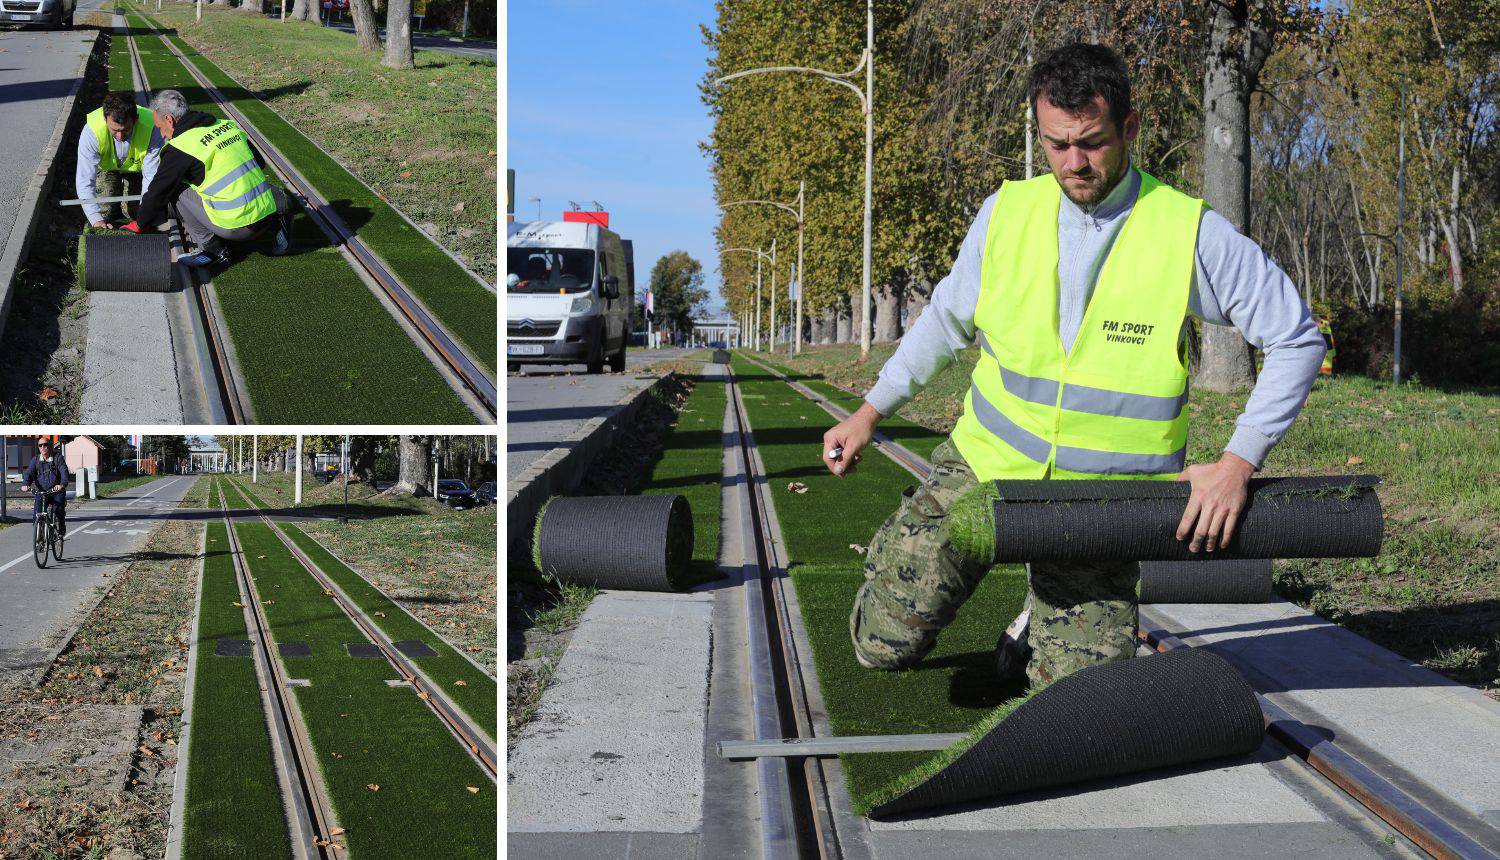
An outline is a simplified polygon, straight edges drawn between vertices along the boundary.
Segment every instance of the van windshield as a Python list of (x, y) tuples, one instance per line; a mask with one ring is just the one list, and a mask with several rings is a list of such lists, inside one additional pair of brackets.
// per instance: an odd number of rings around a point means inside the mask
[(511, 248), (508, 251), (508, 293), (564, 293), (587, 292), (592, 288), (595, 251), (575, 249)]

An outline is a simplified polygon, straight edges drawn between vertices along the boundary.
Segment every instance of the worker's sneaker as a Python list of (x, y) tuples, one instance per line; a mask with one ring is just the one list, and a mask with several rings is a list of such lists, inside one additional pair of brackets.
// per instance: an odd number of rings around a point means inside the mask
[(217, 265), (225, 265), (230, 262), (229, 251), (227, 245), (216, 239), (210, 241), (195, 253), (180, 257), (179, 262), (190, 267), (201, 267)]
[(277, 214), (277, 229), (273, 237), (272, 244), (269, 254), (273, 256), (281, 256), (287, 254), (291, 248), (291, 235), (292, 217), (289, 212)]
[(1030, 608), (1028, 607), (1010, 624), (998, 640), (995, 651), (997, 672), (1002, 680), (1019, 680), (1025, 678), (1025, 671), (1032, 652), (1028, 639)]

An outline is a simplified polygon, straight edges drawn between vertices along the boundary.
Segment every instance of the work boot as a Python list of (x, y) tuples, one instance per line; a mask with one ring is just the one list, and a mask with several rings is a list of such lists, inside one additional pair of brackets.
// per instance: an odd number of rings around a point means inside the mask
[(269, 252), (270, 256), (281, 256), (287, 254), (291, 247), (291, 239), (292, 217), (290, 212), (277, 214), (277, 228), (272, 241), (272, 246)]
[(217, 265), (227, 265), (230, 261), (228, 245), (216, 237), (208, 242), (194, 254), (187, 255), (179, 258), (179, 262), (190, 267), (201, 267)]
[(1028, 630), (1031, 611), (1029, 605), (1007, 628), (1000, 637), (995, 648), (997, 674), (1003, 681), (1021, 680), (1025, 678), (1025, 671), (1032, 652), (1028, 642)]

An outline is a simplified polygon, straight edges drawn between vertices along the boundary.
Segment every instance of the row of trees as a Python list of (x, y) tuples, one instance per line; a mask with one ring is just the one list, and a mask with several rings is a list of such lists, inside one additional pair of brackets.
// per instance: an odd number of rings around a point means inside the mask
[[(1072, 39), (1110, 44), (1129, 61), (1143, 128), (1131, 154), (1136, 165), (1207, 202), (1256, 241), (1292, 276), (1317, 311), (1334, 316), (1336, 328), (1372, 372), (1389, 360), (1397, 242), (1403, 250), (1409, 339), (1452, 340), (1450, 331), (1423, 330), (1466, 320), (1477, 357), (1467, 370), (1500, 374), (1500, 353), (1480, 355), (1499, 328), (1500, 169), (1496, 101), (1500, 86), (1500, 6), (1485, 0), (1355, 0), (1343, 5), (1264, 0), (1117, 0), (1105, 3), (1065, 0), (1042, 7), (1020, 0), (883, 0), (876, 4), (873, 339), (897, 339), (926, 303), (982, 202), (1002, 181), (1048, 170), (1036, 145), (1024, 89), (1027, 70), (1040, 53)], [(805, 338), (817, 343), (858, 341), (863, 122), (854, 94), (805, 74), (758, 74), (715, 89), (715, 77), (759, 66), (855, 67), (864, 39), (864, 4), (824, 0), (719, 0), (716, 25), (703, 31), (711, 55), (701, 91), (715, 124), (706, 143), (718, 200), (791, 200), (806, 182)], [(793, 219), (768, 206), (726, 208), (715, 230), (719, 248), (789, 246), (796, 239)], [(1205, 327), (1196, 382), (1220, 390), (1246, 384), (1253, 374), (1250, 352), (1234, 330)], [(754, 312), (754, 255), (728, 254), (721, 257), (724, 297), (732, 313)], [(1405, 127), (1405, 230), (1396, 235), (1397, 158)]]
[[(358, 45), (363, 50), (383, 52), (381, 65), (395, 69), (414, 69), (414, 60), (411, 34), (412, 0), (348, 0)], [(320, 0), (291, 0), (291, 7), (284, 20), (320, 23)], [(258, 16), (264, 14), (265, 0), (239, 0), (238, 10)], [(204, 5), (230, 7), (234, 0), (202, 0)], [(386, 39), (382, 45), (377, 15), (384, 12)]]

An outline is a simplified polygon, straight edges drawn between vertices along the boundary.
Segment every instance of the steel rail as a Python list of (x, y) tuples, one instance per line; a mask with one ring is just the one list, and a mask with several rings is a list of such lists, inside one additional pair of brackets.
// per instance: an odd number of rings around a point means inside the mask
[(299, 201), (330, 240), (353, 259), (420, 337), (420, 342), (435, 352), (461, 385), (476, 398), (483, 411), (479, 417), (495, 420), (498, 416), (497, 386), (426, 307), (342, 219), (336, 210), (269, 140), (241, 113), (166, 36), (153, 19), (143, 15), (166, 48), (198, 82), (200, 86), (254, 141), (262, 154), (289, 185)]
[[(1424, 851), (1442, 860), (1500, 860), (1500, 852), (1480, 842), (1462, 827), (1379, 774), (1348, 751), (1299, 720), (1257, 691), (1255, 695), (1263, 713), (1267, 734), (1284, 745), (1373, 816), (1396, 830)], [(926, 461), (896, 444), (875, 446), (905, 468), (924, 478), (931, 469)], [(1139, 627), (1138, 639), (1158, 651), (1192, 647), (1167, 631)], [(849, 413), (775, 370), (747, 357), (840, 419)], [(1489, 829), (1482, 823), (1466, 822), (1469, 830)]]
[(344, 846), (336, 842), (337, 820), (316, 764), (317, 759), (299, 709), (289, 692), (290, 684), (278, 656), (273, 651), (270, 627), (243, 552), (221, 487), (215, 486), (246, 617), (253, 630), (257, 662), (263, 682), (262, 700), (278, 761), (284, 800), (288, 807), (295, 857), (333, 860)]
[[(203, 357), (213, 377), (210, 383), (214, 390), (203, 393), (218, 400), (209, 407), (211, 423), (248, 424), (249, 413), (237, 382), (237, 375), (228, 353), (227, 340), (216, 310), (217, 302), (212, 293), (212, 284), (201, 271), (174, 264), (174, 275), (182, 279), (188, 288), (184, 296), (190, 305), (188, 319), (194, 323), (193, 339), (200, 358), (199, 367), (204, 367)], [(134, 75), (142, 93), (149, 99), (150, 85), (142, 65), (134, 36), (127, 33), (126, 37)], [(185, 249), (184, 230), (174, 208), (169, 206), (169, 235), (179, 256)], [(130, 29), (127, 17), (126, 30)]]
[(365, 635), (377, 647), (392, 666), (473, 757), (492, 780), (499, 781), (496, 749), (482, 729), (474, 724), (447, 696), (441, 689), (395, 647), (394, 641), (357, 606), (343, 589), (321, 570), (246, 493), (239, 491), (263, 523), (276, 535), (283, 545)]
[[(735, 373), (726, 368), (726, 382), (736, 426), (735, 440), (743, 470), (756, 558), (754, 579), (747, 577), (747, 599), (760, 604), (752, 607), (752, 637), (763, 631), (766, 641), (758, 653), (752, 640), (751, 674), (759, 670), (770, 673), (780, 738), (794, 731), (797, 737), (811, 737), (813, 729), (790, 621), (784, 587), (785, 558), (775, 538), (774, 511), (766, 495), (767, 479), (753, 441), (753, 434)], [(792, 821), (788, 822), (798, 856), (842, 857), (827, 794), (826, 783), (816, 756), (763, 757), (756, 762), (763, 775), (783, 765)], [(784, 856), (774, 850), (763, 829), (763, 847), (767, 857)], [(774, 736), (765, 730), (764, 714), (757, 729), (763, 740)], [(762, 776), (763, 828), (768, 789)], [(801, 758), (800, 769), (791, 766), (791, 758)]]

